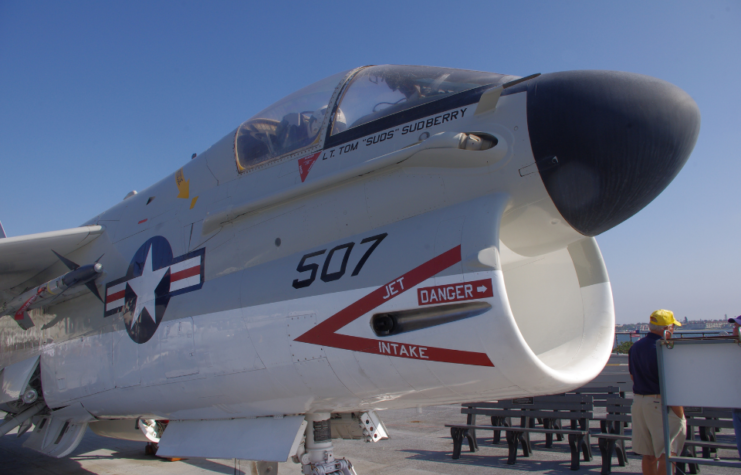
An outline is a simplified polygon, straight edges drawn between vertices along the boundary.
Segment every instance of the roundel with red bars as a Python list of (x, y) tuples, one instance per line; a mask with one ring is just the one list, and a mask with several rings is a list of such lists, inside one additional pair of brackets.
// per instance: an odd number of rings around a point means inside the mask
[(146, 241), (135, 253), (128, 268), (126, 275), (106, 284), (104, 315), (106, 318), (122, 311), (127, 332), (134, 342), (141, 344), (150, 340), (156, 331), (163, 318), (170, 299), (181, 294), (201, 289), (204, 281), (205, 247), (177, 257), (173, 257), (171, 247), (167, 239), (161, 236), (155, 236)]

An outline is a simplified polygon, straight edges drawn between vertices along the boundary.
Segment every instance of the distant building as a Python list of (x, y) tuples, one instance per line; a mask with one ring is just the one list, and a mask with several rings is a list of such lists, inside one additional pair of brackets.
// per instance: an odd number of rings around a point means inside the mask
[(709, 321), (711, 322), (706, 322), (706, 328), (711, 329), (725, 328), (727, 326), (727, 322), (717, 321)]
[[(686, 315), (683, 319), (682, 326), (676, 329), (678, 332), (689, 331), (698, 331), (707, 330), (711, 332), (718, 331), (730, 331), (732, 328), (732, 324), (727, 323), (727, 319), (713, 320), (694, 320), (690, 321)], [(620, 324), (615, 324), (615, 330), (621, 332), (635, 332), (646, 333), (649, 331), (648, 324), (641, 322), (642, 323)]]

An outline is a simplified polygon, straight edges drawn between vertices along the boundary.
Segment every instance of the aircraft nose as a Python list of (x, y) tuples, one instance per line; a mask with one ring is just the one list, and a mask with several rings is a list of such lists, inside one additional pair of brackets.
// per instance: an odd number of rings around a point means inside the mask
[(586, 236), (595, 236), (615, 226), (637, 213), (664, 190), (684, 166), (695, 144), (700, 129), (700, 114), (696, 103), (686, 92), (667, 82), (650, 77), (631, 73), (604, 71), (573, 71), (548, 74), (522, 84), (527, 87), (527, 117), (532, 150), (542, 179), (549, 194), (560, 213), (573, 228)]

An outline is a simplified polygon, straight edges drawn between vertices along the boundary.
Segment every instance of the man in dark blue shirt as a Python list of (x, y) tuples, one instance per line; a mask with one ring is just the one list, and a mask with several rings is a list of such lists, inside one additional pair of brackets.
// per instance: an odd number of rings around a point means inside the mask
[[(644, 475), (657, 475), (666, 473), (666, 458), (664, 452), (663, 421), (662, 417), (656, 342), (663, 338), (671, 338), (675, 325), (681, 325), (674, 317), (673, 311), (661, 309), (651, 313), (649, 327), (650, 333), (632, 346), (629, 352), (629, 369), (633, 385), (634, 398), (632, 408), (633, 436), (632, 434), (633, 451), (642, 455), (642, 471)], [(672, 452), (673, 455), (681, 451), (685, 437), (686, 426), (682, 407), (675, 406), (668, 412)]]

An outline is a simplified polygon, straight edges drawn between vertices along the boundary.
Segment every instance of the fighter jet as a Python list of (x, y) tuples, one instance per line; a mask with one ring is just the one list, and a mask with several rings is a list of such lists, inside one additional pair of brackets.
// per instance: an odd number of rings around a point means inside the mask
[(633, 216), (666, 188), (687, 161), (700, 130), (699, 107), (684, 91), (664, 81), (636, 74), (606, 71), (568, 71), (523, 77), (435, 67), (385, 65), (362, 67), (331, 76), (294, 93), (258, 113), (169, 176), (73, 229), (0, 239), (0, 409), (7, 412), (0, 434), (31, 431), (25, 445), (53, 457), (64, 457), (76, 447), (88, 426), (100, 435), (156, 443), (159, 457), (237, 458), (258, 461), (260, 473), (277, 472), (277, 462), (293, 458), (306, 474), (355, 473), (350, 460), (334, 456), (332, 438), (354, 438), (374, 442), (388, 436), (379, 414), (388, 409), (560, 393), (586, 384), (603, 369), (614, 343), (614, 307), (608, 274), (595, 237)]

